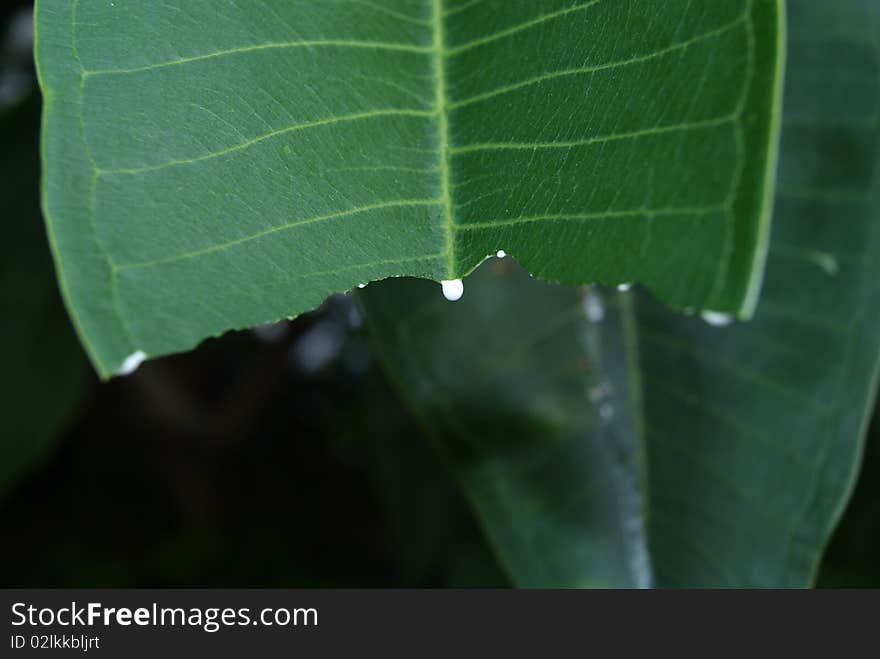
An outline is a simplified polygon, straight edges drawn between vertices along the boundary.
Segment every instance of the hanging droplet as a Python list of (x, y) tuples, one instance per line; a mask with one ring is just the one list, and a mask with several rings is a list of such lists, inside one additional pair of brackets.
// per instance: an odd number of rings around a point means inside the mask
[(132, 373), (147, 359), (147, 354), (139, 350), (126, 357), (117, 372), (118, 375), (128, 375)]
[(367, 284), (365, 283), (360, 283), (362, 284), (358, 284), (358, 288), (361, 289), (362, 289), (366, 288)]
[(457, 301), (462, 297), (464, 290), (463, 282), (460, 278), (455, 280), (446, 280), (441, 282), (442, 291), (445, 298), (450, 301)]
[(711, 326), (720, 327), (728, 326), (733, 322), (734, 318), (732, 315), (714, 311), (708, 311), (702, 311), (701, 315), (702, 319)]

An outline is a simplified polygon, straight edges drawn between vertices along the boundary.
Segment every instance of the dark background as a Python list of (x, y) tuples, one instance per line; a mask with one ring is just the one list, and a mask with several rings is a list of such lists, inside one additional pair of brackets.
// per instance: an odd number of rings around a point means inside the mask
[[(38, 205), (39, 106), (26, 28), (28, 2), (7, 0), (0, 12), (0, 133), (4, 141), (0, 167), (5, 244), (0, 292), (4, 318), (0, 399), (2, 445), (0, 473), (0, 586), (39, 587), (210, 586), (507, 586), (469, 511), (401, 403), (394, 397), (371, 353), (354, 298), (339, 296), (299, 320), (207, 341), (195, 352), (146, 363), (132, 376), (99, 384), (76, 343), (58, 296)], [(859, 486), (822, 564), (820, 586), (880, 587), (880, 431), (874, 422)]]

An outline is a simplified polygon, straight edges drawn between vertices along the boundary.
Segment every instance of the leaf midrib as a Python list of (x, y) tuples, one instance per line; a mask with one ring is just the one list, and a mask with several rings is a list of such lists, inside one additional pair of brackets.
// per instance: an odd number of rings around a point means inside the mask
[(445, 46), (444, 13), (443, 0), (432, 0), (432, 56), (435, 79), (435, 109), (438, 119), (438, 127), (437, 131), (438, 167), (440, 174), (440, 197), (443, 208), (444, 239), (447, 264), (447, 279), (454, 279), (456, 271), (456, 263), (454, 247), (454, 214), (451, 196), (451, 187), (448, 108), (448, 97), (446, 81), (445, 61), (446, 53)]

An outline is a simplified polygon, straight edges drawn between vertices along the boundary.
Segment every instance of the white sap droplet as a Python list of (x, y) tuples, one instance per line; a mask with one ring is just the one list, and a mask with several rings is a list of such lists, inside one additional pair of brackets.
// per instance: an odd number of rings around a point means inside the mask
[(604, 307), (600, 296), (592, 289), (588, 289), (584, 295), (583, 300), (583, 306), (585, 315), (590, 322), (597, 323), (601, 322), (605, 316)]
[(734, 319), (732, 315), (714, 311), (702, 311), (701, 316), (704, 321), (710, 325), (717, 327), (722, 327), (730, 325)]
[(622, 283), (617, 286), (617, 290), (621, 292), (626, 292), (630, 290), (633, 284), (629, 283)]
[(457, 301), (462, 297), (464, 290), (463, 282), (460, 278), (455, 280), (446, 280), (441, 282), (442, 291), (445, 298), (450, 301)]
[(119, 368), (117, 372), (118, 375), (128, 375), (132, 373), (147, 359), (147, 355), (142, 351), (138, 350), (127, 357)]
[(496, 254), (497, 258), (502, 259), (506, 257), (507, 255), (505, 251), (503, 250), (498, 250)]
[(360, 283), (362, 284), (358, 284), (358, 288), (361, 289), (362, 289), (366, 288), (367, 284), (365, 283)]

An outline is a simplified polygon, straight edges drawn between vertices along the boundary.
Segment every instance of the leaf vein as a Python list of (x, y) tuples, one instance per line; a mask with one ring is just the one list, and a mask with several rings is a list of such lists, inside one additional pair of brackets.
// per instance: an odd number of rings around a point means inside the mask
[(126, 68), (83, 70), (83, 75), (89, 77), (115, 75), (125, 75), (134, 73), (145, 72), (241, 54), (264, 51), (300, 48), (345, 48), (389, 51), (394, 52), (406, 52), (420, 54), (428, 54), (432, 52), (430, 47), (401, 43), (370, 41), (344, 40), (299, 40), (284, 42), (270, 42), (262, 44), (235, 47), (204, 54), (178, 58), (173, 60)]
[(402, 116), (425, 118), (435, 117), (436, 112), (411, 109), (386, 109), (352, 114), (335, 116), (309, 122), (301, 123), (268, 132), (225, 149), (206, 153), (192, 158), (169, 160), (159, 164), (130, 168), (98, 169), (100, 175), (113, 175), (126, 174), (131, 175), (160, 170), (175, 166), (187, 165), (221, 157), (250, 147), (275, 137), (289, 133), (345, 122), (366, 120), (376, 118)]
[(499, 40), (549, 21), (559, 18), (572, 13), (585, 10), (598, 4), (601, 0), (592, 0), (583, 4), (563, 9), (543, 15), (516, 25), (465, 43), (445, 51), (446, 56), (453, 56), (491, 42)]
[(649, 208), (640, 208), (616, 211), (608, 211), (584, 214), (564, 214), (531, 216), (506, 219), (502, 219), (453, 225), (457, 231), (481, 230), (524, 223), (541, 222), (591, 220), (598, 219), (646, 216), (704, 215), (725, 212), (728, 208), (723, 205), (712, 207), (698, 207), (664, 208), (653, 209)]
[(736, 122), (738, 117), (734, 115), (727, 115), (722, 117), (631, 131), (598, 136), (581, 140), (565, 141), (523, 142), (492, 142), (463, 145), (451, 149), (452, 155), (480, 151), (515, 150), (529, 150), (563, 148), (571, 148), (592, 145), (621, 140), (642, 138), (662, 134), (717, 127)]
[(550, 80), (563, 77), (582, 75), (621, 68), (635, 64), (645, 63), (680, 51), (698, 43), (718, 37), (745, 23), (747, 17), (743, 15), (732, 22), (720, 27), (667, 47), (641, 56), (590, 66), (570, 68), (544, 74), (506, 85), (454, 102), (450, 105), (450, 109), (456, 109), (500, 95), (505, 94)]
[(382, 202), (353, 208), (344, 211), (310, 217), (279, 225), (232, 240), (200, 249), (148, 261), (119, 264), (115, 266), (115, 270), (122, 270), (138, 268), (145, 268), (187, 260), (215, 253), (274, 234), (301, 226), (340, 218), (383, 209), (414, 206), (432, 206), (441, 204), (443, 200), (435, 199), (414, 199), (412, 200), (399, 200)]

